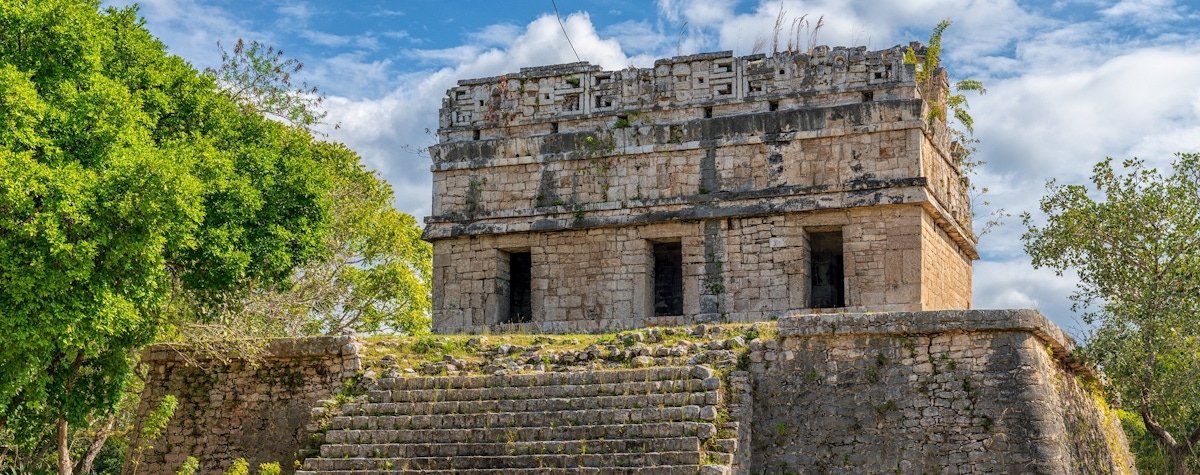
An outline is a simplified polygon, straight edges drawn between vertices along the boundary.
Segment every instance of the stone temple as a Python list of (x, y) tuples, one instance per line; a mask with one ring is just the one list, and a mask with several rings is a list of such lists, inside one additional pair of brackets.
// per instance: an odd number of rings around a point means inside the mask
[[(198, 459), (201, 473), (225, 473), (237, 458), (281, 464), (282, 475), (518, 475), (986, 474), (1136, 474), (1120, 421), (1100, 395), (1101, 376), (1074, 356), (1074, 341), (1036, 310), (971, 310), (971, 261), (977, 257), (959, 158), (939, 108), (946, 74), (935, 70), (932, 84), (918, 81), (900, 46), (885, 50), (817, 47), (812, 52), (735, 57), (726, 51), (660, 60), (651, 68), (608, 71), (583, 63), (524, 69), (514, 75), (462, 81), (445, 98), (433, 159), (434, 201), (425, 236), (434, 246), (433, 329), (441, 333), (533, 332), (539, 335), (441, 335), (392, 340), (346, 336), (273, 340), (260, 361), (233, 360), (169, 344), (150, 346), (141, 358), (148, 371), (131, 448), (123, 474), (174, 475), (189, 456)], [(170, 394), (179, 407), (158, 441), (138, 440), (150, 413)], [(614, 334), (554, 336), (540, 333), (620, 331)]]
[(434, 181), (433, 210), (424, 237), (434, 245), (434, 331), (444, 333), (521, 331), (587, 332), (690, 323), (755, 321), (794, 314), (967, 309), (971, 304), (971, 261), (978, 258), (962, 172), (944, 120), (933, 111), (943, 87), (921, 87), (900, 46), (878, 51), (822, 46), (811, 52), (734, 57), (729, 51), (657, 60), (653, 68), (607, 71), (586, 62), (524, 69), (513, 75), (460, 81), (443, 100), (437, 144), (430, 149)]

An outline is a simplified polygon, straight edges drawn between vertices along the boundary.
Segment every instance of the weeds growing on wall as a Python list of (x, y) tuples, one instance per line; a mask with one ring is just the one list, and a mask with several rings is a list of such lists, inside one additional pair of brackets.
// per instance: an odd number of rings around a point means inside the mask
[[(916, 65), (916, 78), (924, 97), (933, 99), (927, 120), (931, 122), (940, 121), (947, 124), (951, 137), (951, 154), (961, 171), (961, 186), (965, 189), (970, 205), (973, 229), (976, 239), (987, 234), (1011, 215), (1002, 208), (996, 208), (983, 215), (978, 215), (976, 210), (992, 204), (982, 197), (989, 191), (986, 187), (978, 187), (972, 179), (986, 162), (974, 156), (978, 139), (973, 138), (974, 119), (968, 111), (969, 107), (965, 92), (987, 93), (984, 85), (979, 80), (963, 79), (951, 84), (944, 80), (944, 71), (941, 66), (942, 38), (945, 31), (951, 24), (948, 18), (936, 26), (922, 55), (910, 47), (905, 51), (904, 63)], [(949, 122), (950, 116), (955, 119), (957, 126)], [(982, 225), (975, 226), (980, 220)]]

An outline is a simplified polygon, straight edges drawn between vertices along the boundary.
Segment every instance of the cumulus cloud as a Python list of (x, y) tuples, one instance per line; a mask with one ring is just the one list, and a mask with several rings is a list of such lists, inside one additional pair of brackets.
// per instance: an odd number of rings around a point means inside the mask
[(1070, 274), (1063, 277), (1056, 276), (1053, 271), (1042, 269), (1031, 270), (1028, 258), (1021, 260), (995, 262), (991, 261), (980, 261), (974, 267), (974, 307), (986, 309), (993, 308), (1031, 308), (1036, 309), (1063, 329), (1076, 336), (1084, 336), (1087, 326), (1071, 309), (1072, 302), (1068, 297), (1075, 292), (1077, 276)]
[(222, 60), (216, 43), (223, 40), (230, 49), (235, 39), (257, 40), (266, 44), (276, 44), (273, 33), (255, 30), (250, 23), (219, 7), (204, 4), (196, 0), (139, 0), (140, 13), (154, 27), (153, 32), (169, 47), (169, 52), (188, 60), (199, 69), (219, 66)]
[(1124, 0), (1098, 12), (1104, 16), (1123, 20), (1128, 19), (1141, 23), (1172, 21), (1181, 19), (1183, 9), (1176, 6), (1174, 0)]
[[(506, 25), (495, 25), (471, 36), (480, 42), (446, 49), (407, 51), (408, 56), (444, 65), (435, 70), (406, 75), (393, 80), (377, 79), (389, 85), (389, 90), (378, 96), (366, 95), (356, 98), (336, 96), (327, 99), (329, 118), (340, 122), (341, 128), (328, 131), (333, 139), (344, 142), (363, 156), (365, 162), (393, 185), (398, 208), (419, 217), (429, 215), (432, 189), (428, 158), (414, 152), (435, 143), (434, 137), (425, 131), (436, 131), (438, 110), (446, 90), (454, 86), (458, 79), (493, 76), (518, 71), (520, 67), (577, 61), (554, 15), (543, 15), (522, 28)], [(573, 14), (564, 19), (564, 26), (581, 58), (610, 69), (623, 68), (632, 61), (623, 51), (619, 41), (599, 36), (587, 14)], [(352, 71), (355, 67), (352, 58), (343, 64), (322, 66), (331, 70)], [(385, 67), (365, 69), (371, 74), (382, 75)], [(348, 73), (353, 77), (363, 73)]]

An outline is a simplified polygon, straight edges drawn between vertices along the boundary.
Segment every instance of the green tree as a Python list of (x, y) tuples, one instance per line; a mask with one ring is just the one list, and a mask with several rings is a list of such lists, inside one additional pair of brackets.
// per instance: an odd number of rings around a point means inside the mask
[[(428, 333), (430, 325), (432, 248), (420, 239), (421, 229), (411, 215), (397, 211), (392, 205), (393, 194), (389, 185), (363, 166), (358, 155), (341, 144), (322, 143), (317, 147), (334, 180), (329, 199), (333, 203), (332, 226), (323, 241), (325, 256), (298, 267), (289, 281), (263, 284), (253, 282), (237, 301), (227, 301), (209, 317), (182, 323), (173, 339), (195, 345), (220, 347), (223, 353), (252, 358), (260, 348), (252, 343), (254, 338), (340, 333), (347, 330), (412, 334)], [(194, 302), (182, 302), (183, 306), (193, 308)]]
[(939, 118), (943, 120), (948, 118), (946, 108), (951, 109), (954, 117), (968, 133), (973, 133), (973, 119), (968, 110), (967, 97), (961, 92), (970, 91), (985, 94), (986, 90), (980, 81), (971, 79), (959, 80), (951, 86), (946, 79), (944, 70), (941, 66), (942, 38), (945, 31), (952, 23), (947, 19), (940, 22), (931, 33), (929, 44), (920, 55), (911, 47), (906, 49), (904, 62), (916, 65), (916, 78), (926, 96), (930, 98), (932, 107), (929, 113), (931, 121)]
[[(414, 217), (394, 209), (391, 186), (363, 167), (360, 156), (341, 144), (322, 143), (315, 147), (334, 182), (328, 198), (332, 203), (332, 227), (324, 239), (324, 256), (296, 269), (290, 282), (255, 282), (238, 302), (224, 302), (211, 317), (183, 327), (178, 339), (194, 344), (213, 344), (242, 355), (253, 355), (256, 348), (246, 343), (248, 337), (293, 336), (354, 330), (364, 332), (390, 331), (416, 335), (428, 331), (431, 302), (431, 246), (420, 239), (421, 229)], [(245, 111), (279, 119), (307, 131), (321, 122), (327, 114), (320, 108), (323, 98), (316, 87), (296, 86), (292, 75), (304, 66), (271, 47), (238, 39), (232, 53), (222, 50), (223, 66), (207, 70), (229, 96)], [(194, 302), (183, 302), (182, 307), (195, 309)]]
[(14, 0), (0, 4), (0, 324), (0, 460), (32, 471), (43, 463), (46, 447), (56, 447), (58, 473), (72, 474), (71, 430), (112, 413), (125, 387), (131, 356), (159, 333), (168, 314), (163, 309), (169, 295), (185, 291), (212, 305), (241, 294), (248, 283), (284, 283), (296, 268), (324, 255), (329, 223), (331, 177), (310, 134), (244, 111), (207, 77), (172, 55), (146, 31), (134, 8), (100, 10), (96, 0)]
[(1173, 473), (1181, 475), (1196, 467), (1196, 445), (1200, 440), (1200, 321), (1196, 316), (1200, 308), (1200, 154), (1181, 154), (1173, 164), (1174, 172), (1165, 177), (1139, 160), (1124, 161), (1125, 173), (1118, 173), (1108, 158), (1095, 166), (1092, 175), (1094, 191), (1083, 185), (1060, 185), (1052, 181), (1040, 207), (1048, 217), (1045, 226), (1036, 226), (1027, 212), (1023, 217), (1028, 230), (1022, 238), (1035, 267), (1051, 267), (1060, 275), (1069, 268), (1077, 272), (1081, 283), (1073, 298), (1086, 323), (1094, 326), (1083, 353), (1099, 363), (1121, 401), (1139, 414), (1144, 428), (1170, 457)]
[(299, 268), (287, 286), (277, 286), (249, 296), (244, 308), (284, 324), (286, 335), (335, 334), (351, 329), (361, 332), (386, 331), (417, 335), (428, 332), (430, 325), (432, 247), (421, 239), (421, 229), (411, 215), (396, 211), (392, 205), (393, 194), (389, 185), (364, 168), (357, 154), (339, 144), (329, 144), (326, 148), (334, 184), (330, 198), (334, 205), (332, 229), (325, 241), (327, 257)]

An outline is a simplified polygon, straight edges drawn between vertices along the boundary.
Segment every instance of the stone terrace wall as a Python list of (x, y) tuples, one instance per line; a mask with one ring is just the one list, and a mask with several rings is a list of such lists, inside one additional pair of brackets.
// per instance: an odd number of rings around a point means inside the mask
[(752, 343), (750, 356), (754, 387), (753, 472), (760, 473), (1036, 473), (1041, 474), (1136, 473), (1119, 421), (1086, 387), (1093, 383), (1090, 371), (1067, 358), (1074, 343), (1035, 310), (975, 310), (931, 312), (794, 316), (779, 320), (780, 341)]
[[(142, 362), (150, 367), (134, 434), (139, 434), (146, 417), (168, 393), (177, 397), (179, 405), (169, 425), (158, 439), (149, 443), (154, 447), (141, 454), (136, 473), (140, 475), (174, 475), (189, 455), (200, 460), (200, 474), (222, 474), (236, 458), (246, 458), (254, 469), (261, 463), (278, 462), (286, 475), (294, 473), (298, 453), (309, 445), (310, 434), (306, 429), (312, 409), (342, 386), (344, 379), (356, 374), (360, 368), (359, 344), (351, 336), (273, 340), (267, 348), (265, 358), (254, 366), (240, 360), (224, 361), (186, 353), (167, 345), (155, 345), (145, 349)], [(122, 472), (127, 475), (134, 472), (131, 453)], [(146, 442), (133, 439), (129, 446), (136, 447)]]

